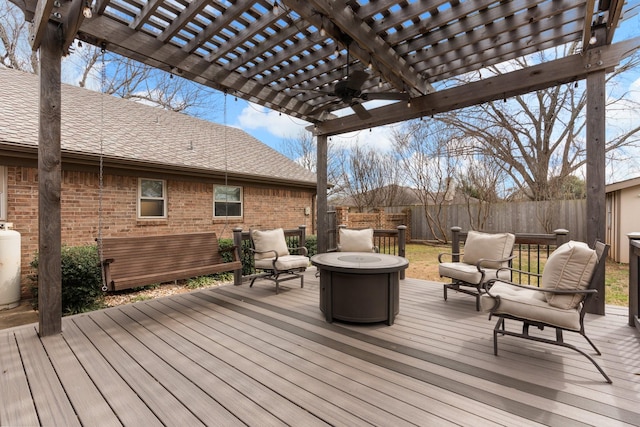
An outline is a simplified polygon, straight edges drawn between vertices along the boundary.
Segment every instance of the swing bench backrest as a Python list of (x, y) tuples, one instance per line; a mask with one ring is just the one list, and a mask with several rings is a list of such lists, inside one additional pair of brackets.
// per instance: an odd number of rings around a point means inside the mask
[[(228, 271), (241, 270), (242, 266), (236, 246), (220, 250), (216, 234), (212, 232), (171, 235), (124, 237), (111, 237), (102, 239), (102, 257), (101, 262), (107, 290), (114, 291), (152, 284), (168, 282)], [(230, 252), (232, 261), (225, 263), (222, 252)]]

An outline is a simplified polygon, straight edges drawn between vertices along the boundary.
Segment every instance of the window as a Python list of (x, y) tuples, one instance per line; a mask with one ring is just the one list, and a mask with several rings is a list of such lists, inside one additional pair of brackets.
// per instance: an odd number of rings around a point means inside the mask
[(7, 167), (3, 166), (0, 166), (0, 220), (7, 221)]
[(242, 188), (233, 186), (214, 186), (214, 218), (225, 217), (242, 217), (243, 214), (242, 209)]
[(145, 179), (139, 178), (139, 192), (138, 215), (139, 218), (166, 218), (166, 182), (162, 180)]

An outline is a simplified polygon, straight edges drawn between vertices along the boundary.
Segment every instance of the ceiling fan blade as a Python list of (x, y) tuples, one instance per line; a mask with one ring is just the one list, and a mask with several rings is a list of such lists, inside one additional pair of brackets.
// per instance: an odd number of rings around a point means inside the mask
[(381, 92), (368, 92), (363, 94), (359, 97), (364, 100), (400, 100), (409, 101), (411, 96), (407, 93)]
[(370, 113), (359, 103), (355, 102), (350, 105), (352, 109), (361, 120), (365, 120), (368, 119), (372, 117)]
[(347, 78), (347, 88), (358, 91), (369, 77), (369, 74), (364, 71), (358, 70), (354, 70)]

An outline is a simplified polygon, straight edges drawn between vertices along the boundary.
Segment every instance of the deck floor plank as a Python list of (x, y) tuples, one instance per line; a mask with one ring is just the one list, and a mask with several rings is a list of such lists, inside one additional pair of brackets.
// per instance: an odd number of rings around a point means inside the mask
[(28, 379), (33, 401), (35, 405), (40, 423), (72, 427), (81, 425), (79, 420), (51, 363), (38, 337), (33, 330), (16, 330), (16, 336), (26, 375)]
[[(237, 416), (244, 423), (251, 425), (260, 424), (264, 426), (279, 425), (284, 421), (305, 421), (306, 425), (319, 422), (318, 418), (310, 418), (308, 413), (290, 405), (280, 396), (258, 382), (254, 381), (241, 371), (234, 369), (220, 359), (219, 354), (206, 352), (197, 342), (190, 341), (187, 336), (178, 333), (181, 327), (171, 327), (163, 314), (148, 304), (126, 312), (131, 318), (142, 325), (162, 341), (155, 344), (162, 353), (162, 358), (173, 363), (180, 362), (177, 368), (192, 381), (200, 387), (211, 392), (224, 408)], [(139, 334), (141, 339), (149, 342), (149, 338)], [(171, 343), (171, 348), (167, 349), (166, 343)]]
[[(386, 368), (368, 363), (364, 365), (362, 360), (298, 335), (293, 335), (260, 321), (244, 316), (246, 324), (245, 331), (251, 331), (253, 336), (258, 337), (262, 336), (277, 337), (282, 339), (282, 347), (285, 351), (295, 353), (315, 363), (321, 363), (318, 359), (320, 354), (323, 362), (330, 369), (346, 377), (351, 377), (370, 387), (374, 387), (392, 396), (396, 396), (413, 405), (424, 408), (439, 417), (458, 423), (463, 422), (475, 425), (481, 425), (489, 419), (494, 423), (504, 422), (504, 425), (529, 425), (526, 420), (507, 413), (503, 420), (502, 412), (475, 401), (464, 402), (464, 397), (451, 393), (405, 375), (398, 375)], [(226, 311), (214, 303), (203, 303), (204, 310)], [(232, 310), (226, 310), (234, 322), (242, 321), (241, 316)], [(456, 407), (460, 405), (466, 407), (473, 404), (476, 408), (473, 414)], [(188, 296), (185, 298), (202, 299), (198, 296)], [(374, 375), (373, 379), (361, 373)], [(274, 338), (269, 338), (272, 343)]]
[(71, 349), (61, 336), (42, 337), (42, 343), (64, 389), (73, 406), (82, 425), (90, 425), (97, 419), (105, 426), (121, 426), (122, 424), (113, 410), (107, 403)]
[(119, 327), (113, 322), (107, 320), (105, 315), (102, 311), (92, 313), (91, 317), (86, 317), (76, 322), (80, 329), (86, 334), (91, 335), (97, 348), (110, 362), (116, 371), (138, 395), (140, 395), (151, 410), (165, 425), (183, 425), (195, 426), (204, 424), (195, 414), (155, 377), (145, 369), (146, 365), (162, 362), (150, 354), (148, 359), (135, 359), (125, 350), (129, 345), (133, 345), (132, 338), (124, 336)]
[[(315, 377), (298, 366), (302, 361), (298, 360), (292, 361), (289, 354), (282, 352), (278, 354), (273, 354), (273, 346), (269, 340), (250, 338), (242, 330), (225, 328), (217, 318), (213, 319), (196, 311), (192, 311), (190, 315), (208, 329), (203, 331), (218, 342), (227, 346), (233, 346), (238, 355), (257, 365), (264, 367), (277, 376), (297, 385), (313, 395), (319, 400), (325, 401), (350, 413), (357, 419), (374, 425), (404, 425), (408, 423), (397, 415), (388, 413), (373, 402), (365, 401), (343, 390), (343, 384), (338, 384), (328, 387), (324, 381)], [(173, 299), (171, 300), (173, 310), (180, 310)]]
[[(253, 286), (223, 286), (64, 318), (61, 335), (39, 339), (35, 325), (0, 331), (1, 394), (0, 425), (169, 425), (247, 425), (251, 426), (320, 425), (358, 426), (362, 425), (567, 426), (575, 425), (640, 426), (640, 333), (626, 325), (626, 309), (607, 308), (607, 316), (587, 316), (587, 333), (604, 354), (595, 357), (615, 382), (608, 385), (585, 357), (562, 348), (501, 336), (498, 357), (493, 355), (492, 331), (495, 322), (475, 310), (474, 298), (451, 292), (448, 301), (443, 300), (441, 283), (407, 279), (401, 282), (400, 311), (393, 326), (325, 322), (318, 305), (319, 285), (313, 268), (305, 274), (305, 288), (285, 283), (277, 296), (272, 283), (259, 281)], [(588, 344), (577, 334), (566, 334), (566, 340), (588, 350)]]
[(76, 322), (89, 315), (80, 315), (72, 318), (64, 319), (62, 336), (74, 350), (75, 356), (101, 393), (105, 400), (115, 412), (123, 425), (136, 425), (142, 419), (147, 427), (159, 427), (163, 425), (136, 391), (132, 389), (103, 354), (95, 346), (99, 339), (98, 335), (91, 335), (91, 339), (81, 331)]
[(22, 360), (14, 333), (8, 332), (0, 335), (0, 425), (37, 425), (39, 422), (36, 410), (29, 387), (28, 379), (23, 367)]

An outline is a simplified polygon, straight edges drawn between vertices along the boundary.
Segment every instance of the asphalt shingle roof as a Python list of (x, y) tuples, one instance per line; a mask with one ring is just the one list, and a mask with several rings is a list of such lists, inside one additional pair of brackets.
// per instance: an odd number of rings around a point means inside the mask
[[(317, 176), (240, 129), (209, 122), (183, 114), (170, 111), (68, 85), (62, 85), (62, 149), (66, 152), (99, 155), (102, 135), (102, 151), (105, 158), (161, 164), (171, 167), (202, 169), (230, 174), (313, 184)], [(39, 79), (36, 75), (14, 70), (0, 68), (0, 142), (30, 146), (38, 146), (39, 95)]]

